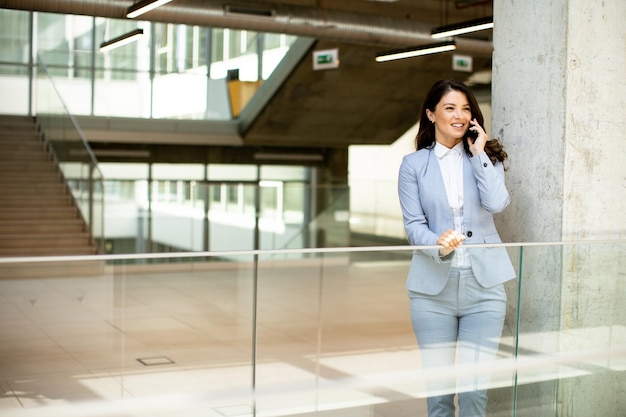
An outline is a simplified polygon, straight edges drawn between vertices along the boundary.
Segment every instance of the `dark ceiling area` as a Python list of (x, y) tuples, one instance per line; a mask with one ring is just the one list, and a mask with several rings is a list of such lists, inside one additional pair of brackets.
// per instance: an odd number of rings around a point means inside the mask
[[(382, 63), (373, 60), (379, 48), (319, 40), (312, 49), (324, 50), (337, 47), (341, 64), (338, 69), (313, 71), (312, 53), (307, 55), (244, 134), (244, 143), (276, 145), (339, 147), (351, 144), (389, 144), (398, 138), (417, 121), (421, 103), (430, 85), (439, 78), (458, 78), (467, 79), (470, 74), (452, 71), (450, 54), (437, 54)], [(474, 57), (474, 71), (490, 71), (491, 59), (483, 57)]]
[[(452, 70), (452, 52), (442, 53), (381, 63), (374, 61), (376, 54), (384, 51), (433, 43), (429, 33), (435, 27), (489, 16), (493, 14), (492, 1), (476, 0), (292, 0), (257, 1), (175, 0), (142, 16), (142, 20), (188, 24), (212, 27), (226, 27), (297, 35), (316, 39), (310, 50), (274, 92), (263, 108), (240, 132), (245, 145), (262, 146), (319, 147), (342, 148), (352, 144), (390, 144), (415, 123), (423, 97), (432, 83), (440, 78), (455, 78), (467, 82), (477, 90), (488, 90), (490, 85), (491, 61), (491, 30), (456, 37), (457, 49), (454, 53), (473, 56), (473, 72), (461, 72)], [(122, 18), (133, 0), (0, 0), (0, 7), (47, 12)], [(313, 70), (313, 51), (337, 48), (340, 64), (337, 69)]]

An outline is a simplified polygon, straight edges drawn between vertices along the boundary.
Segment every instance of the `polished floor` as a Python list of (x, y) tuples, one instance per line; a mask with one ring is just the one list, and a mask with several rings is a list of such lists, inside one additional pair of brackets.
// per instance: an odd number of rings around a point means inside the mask
[(252, 266), (243, 262), (239, 266), (199, 268), (193, 265), (138, 267), (106, 266), (100, 275), (11, 279), (11, 275), (0, 278), (0, 414), (4, 416), (248, 416), (253, 415), (424, 416), (423, 384), (416, 380), (413, 372), (419, 370), (419, 356), (408, 316), (408, 305), (404, 289), (405, 262), (350, 263), (337, 259), (328, 261), (276, 262), (262, 263), (255, 281)]

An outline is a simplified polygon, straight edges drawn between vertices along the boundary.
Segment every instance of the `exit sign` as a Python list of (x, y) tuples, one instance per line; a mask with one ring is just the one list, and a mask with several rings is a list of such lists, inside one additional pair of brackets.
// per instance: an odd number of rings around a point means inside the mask
[(471, 72), (473, 71), (473, 60), (471, 56), (461, 55), (453, 55), (452, 69), (456, 71)]
[(332, 49), (328, 50), (319, 50), (313, 52), (313, 69), (316, 70), (330, 69), (339, 67), (338, 49)]

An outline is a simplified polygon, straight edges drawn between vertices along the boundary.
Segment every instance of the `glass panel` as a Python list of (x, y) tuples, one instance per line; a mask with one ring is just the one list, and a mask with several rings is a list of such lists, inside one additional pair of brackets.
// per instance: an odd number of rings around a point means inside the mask
[(308, 180), (311, 168), (305, 166), (273, 165), (264, 165), (260, 167), (260, 175), (262, 180), (268, 180), (301, 181)]
[(214, 79), (219, 79), (226, 78), (229, 70), (236, 70), (238, 75), (237, 79), (241, 81), (256, 81), (259, 79), (258, 72), (258, 60), (257, 47), (259, 34), (250, 31), (231, 29), (214, 29), (213, 34), (212, 50), (213, 50), (210, 73), (210, 77)]
[(556, 405), (560, 404), (579, 415), (611, 415), (626, 408), (624, 396), (615, 391), (626, 385), (626, 317), (624, 275), (626, 264), (626, 245), (622, 243), (604, 244), (582, 243), (575, 245), (544, 245), (525, 247), (523, 251), (519, 337), (518, 403), (522, 413), (528, 411), (535, 415), (553, 414)]
[[(26, 408), (29, 416), (74, 415), (142, 416), (201, 415), (245, 415), (369, 417), (376, 415), (405, 416), (426, 415), (426, 398), (431, 395), (487, 389), (489, 415), (535, 416), (554, 415), (556, 407), (565, 407), (584, 415), (621, 415), (626, 401), (622, 393), (626, 378), (625, 286), (622, 280), (626, 251), (623, 241), (602, 243), (506, 245), (519, 279), (508, 281), (502, 286), (480, 286), (468, 270), (448, 275), (444, 289), (434, 296), (406, 292), (406, 278), (415, 247), (315, 249), (298, 251), (299, 259), (290, 258), (294, 251), (263, 253), (177, 253), (137, 257), (112, 256), (84, 257), (71, 261), (64, 259), (0, 258), (1, 357), (6, 358), (0, 371), (6, 401), (0, 402), (0, 412), (18, 415)], [(434, 318), (421, 320), (420, 307), (450, 294), (455, 305), (459, 294), (492, 305), (491, 313), (506, 306), (506, 315), (496, 321), (495, 335), (480, 340), (492, 342), (491, 354), (476, 366), (474, 354), (467, 366), (457, 362), (453, 354), (446, 363), (435, 363), (431, 355), (476, 345), (441, 342), (430, 352), (423, 338), (445, 327)], [(469, 245), (465, 248), (471, 256), (488, 256), (495, 246)], [(485, 334), (488, 322), (498, 315), (481, 313), (474, 334)], [(411, 315), (418, 314), (415, 328), (434, 322), (417, 343)], [(465, 385), (465, 380), (478, 381), (478, 385)]]
[(265, 37), (262, 66), (263, 70), (262, 79), (264, 80), (268, 79), (277, 66), (288, 51), (297, 38), (296, 36), (281, 34), (268, 34), (264, 34)]
[(55, 77), (55, 82), (59, 92), (63, 97), (69, 112), (75, 115), (91, 115), (91, 81), (93, 18), (86, 16), (53, 14), (47, 13), (37, 13), (35, 21), (35, 31), (37, 51), (48, 68), (51, 75)]
[(207, 108), (207, 85), (208, 79), (203, 70), (196, 73), (187, 73), (177, 74), (157, 75), (154, 80), (153, 118), (200, 119), (204, 119)]
[(228, 114), (228, 105), (223, 98), (223, 93), (219, 89), (220, 85), (208, 85), (207, 69), (208, 29), (195, 26), (190, 26), (171, 24), (155, 24), (155, 42), (156, 46), (153, 110), (153, 118), (164, 118), (204, 119), (208, 117), (217, 119), (224, 118), (231, 118)]
[[(11, 114), (24, 114), (29, 112), (28, 67), (8, 65), (14, 63), (29, 64), (29, 16), (34, 16), (34, 49), (42, 58), (53, 76), (71, 114), (122, 117), (229, 120), (244, 107), (261, 83), (260, 79), (267, 79), (284, 56), (296, 37), (284, 35), (268, 35), (262, 65), (259, 65), (258, 48), (260, 36), (267, 36), (252, 31), (145, 22), (140, 20), (115, 19), (77, 15), (0, 10), (0, 87), (15, 99), (1, 112)], [(143, 30), (143, 38), (108, 51), (99, 51), (100, 44), (139, 28)], [(229, 94), (227, 75), (229, 70), (236, 70), (239, 83)], [(231, 108), (231, 104), (236, 98), (237, 108)], [(154, 41), (154, 58), (150, 49)], [(211, 51), (211, 59), (206, 55)]]
[(30, 12), (4, 9), (0, 9), (0, 61), (7, 63), (22, 63), (26, 64), (30, 62), (29, 49), (29, 45), (30, 39), (29, 35), (30, 31)]
[(205, 166), (201, 164), (170, 164), (161, 163), (152, 165), (152, 178), (156, 180), (158, 179), (195, 180), (203, 180), (205, 176)]
[(125, 76), (123, 72), (101, 73), (104, 78), (128, 80), (134, 80), (134, 72), (147, 72), (149, 68), (151, 25), (147, 22), (141, 21), (101, 18), (95, 18), (96, 46), (98, 49), (103, 42), (109, 41), (138, 29), (143, 29), (143, 36), (134, 41), (106, 51), (98, 51), (96, 58), (96, 67), (101, 70), (124, 70), (129, 72)]
[(253, 344), (253, 263), (250, 255), (232, 257), (208, 264), (205, 259), (172, 257), (155, 264), (149, 259), (38, 262), (20, 263), (0, 263), (0, 308), (2, 313), (0, 355), (4, 358), (0, 373), (4, 395), (0, 407), (0, 414), (16, 415), (24, 413), (35, 417), (49, 415), (75, 415), (140, 416), (205, 415), (208, 409), (216, 415), (228, 415), (233, 406), (250, 411), (253, 407), (252, 386)]
[(101, 116), (122, 117), (137, 117), (150, 118), (150, 103), (151, 89), (150, 76), (148, 72), (138, 72), (127, 70), (100, 70), (96, 70), (94, 114)]
[[(235, 183), (226, 184), (210, 184), (208, 193), (213, 196), (208, 207), (208, 223), (209, 239), (208, 244), (211, 251), (250, 250), (255, 249), (255, 232), (256, 223), (254, 205), (254, 197), (258, 187), (254, 185)], [(245, 204), (253, 201), (251, 207)]]
[(150, 64), (150, 47), (151, 27), (148, 22), (101, 18), (95, 18), (96, 48), (104, 42), (131, 32), (137, 29), (143, 29), (143, 36), (137, 40), (106, 51), (100, 51), (96, 54), (94, 114), (101, 116), (134, 117), (150, 117), (151, 113), (150, 102), (151, 93)]
[(196, 26), (190, 26), (175, 24), (160, 24), (155, 24), (156, 66), (155, 71), (159, 74), (179, 73), (191, 70), (197, 73), (206, 75), (207, 61), (207, 49), (208, 33), (209, 29)]
[(254, 165), (232, 164), (208, 164), (208, 179), (212, 181), (221, 181), (225, 180), (234, 181), (257, 181), (257, 167)]

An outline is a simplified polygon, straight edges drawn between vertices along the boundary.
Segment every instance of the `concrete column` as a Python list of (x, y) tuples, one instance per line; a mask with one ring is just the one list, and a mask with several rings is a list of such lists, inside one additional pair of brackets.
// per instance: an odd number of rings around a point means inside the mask
[[(492, 136), (500, 138), (509, 154), (507, 184), (512, 196), (512, 205), (497, 219), (503, 240), (512, 242), (626, 239), (626, 0), (531, 0), (527, 1), (499, 0), (494, 2), (494, 47), (492, 93)], [(626, 286), (624, 245), (595, 246), (581, 244), (550, 248), (527, 248), (524, 253), (521, 305), (520, 352), (590, 351), (624, 344)], [(622, 395), (624, 376), (614, 371), (610, 360), (602, 359), (560, 374), (561, 378), (521, 385), (518, 391), (518, 416), (573, 416), (626, 415), (626, 396)], [(511, 399), (511, 393), (494, 392), (494, 407), (502, 409)], [(515, 305), (510, 305), (509, 322), (514, 323)], [(547, 366), (544, 373), (548, 374), (554, 370)]]

